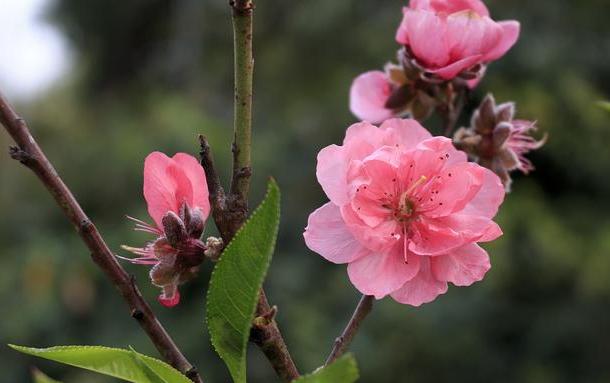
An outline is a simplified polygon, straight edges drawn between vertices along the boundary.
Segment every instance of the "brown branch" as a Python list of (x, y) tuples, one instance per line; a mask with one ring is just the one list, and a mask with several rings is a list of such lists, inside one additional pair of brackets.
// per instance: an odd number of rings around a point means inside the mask
[(328, 365), (344, 354), (357, 332), (361, 324), (368, 314), (371, 312), (374, 300), (374, 296), (363, 295), (358, 304), (350, 320), (340, 336), (335, 339), (334, 346), (324, 365)]
[(106, 275), (122, 296), (129, 307), (131, 315), (139, 324), (149, 337), (162, 356), (164, 360), (187, 376), (194, 382), (201, 383), (202, 379), (195, 368), (189, 363), (156, 317), (136, 286), (134, 278), (128, 274), (117, 261), (114, 255), (103, 239), (98, 230), (85, 213), (69, 189), (59, 176), (56, 171), (32, 136), (24, 120), (18, 116), (2, 95), (0, 95), (0, 122), (5, 128), (18, 146), (10, 149), (10, 156), (19, 161), (35, 173), (56, 201), (59, 206), (71, 222), (90, 251), (92, 259)]

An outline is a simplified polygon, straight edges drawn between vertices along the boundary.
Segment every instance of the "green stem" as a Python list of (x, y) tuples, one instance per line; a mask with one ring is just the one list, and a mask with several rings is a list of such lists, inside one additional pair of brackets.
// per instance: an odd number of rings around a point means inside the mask
[(247, 197), (250, 184), (251, 166), (252, 94), (254, 59), (253, 61), (252, 42), (253, 18), (253, 4), (251, 0), (234, 0), (232, 4), (234, 39), (234, 76), (235, 80), (234, 97), (234, 113), (233, 176), (231, 186), (231, 193), (239, 204), (247, 208)]

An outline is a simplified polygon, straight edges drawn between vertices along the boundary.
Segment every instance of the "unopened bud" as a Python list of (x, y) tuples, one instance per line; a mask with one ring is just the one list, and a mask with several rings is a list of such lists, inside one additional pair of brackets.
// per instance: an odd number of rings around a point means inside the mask
[(168, 211), (162, 218), (162, 223), (164, 230), (165, 236), (171, 246), (176, 248), (187, 240), (188, 236), (185, 226), (181, 218), (177, 214), (172, 211)]

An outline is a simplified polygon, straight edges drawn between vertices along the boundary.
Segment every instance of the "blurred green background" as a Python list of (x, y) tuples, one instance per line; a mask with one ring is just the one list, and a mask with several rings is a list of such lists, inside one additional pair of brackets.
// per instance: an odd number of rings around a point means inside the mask
[[(403, 382), (610, 382), (610, 207), (610, 114), (594, 105), (597, 100), (610, 98), (610, 5), (607, 0), (487, 1), (495, 19), (517, 19), (523, 24), (520, 41), (505, 58), (491, 66), (468, 106), (462, 122), (490, 89), (499, 101), (517, 100), (520, 118), (537, 120), (550, 137), (548, 145), (530, 157), (538, 168), (530, 177), (518, 176), (498, 219), (506, 235), (488, 246), (493, 266), (484, 281), (469, 288), (453, 288), (432, 303), (416, 309), (387, 299), (378, 302), (353, 345), (364, 382), (386, 383)], [(226, 0), (134, 0), (115, 2), (96, 0), (57, 0), (46, 15), (68, 38), (75, 62), (68, 76), (43, 94), (17, 105), (44, 149), (114, 250), (122, 244), (139, 245), (149, 238), (133, 231), (124, 214), (147, 218), (141, 191), (143, 158), (152, 151), (197, 153), (196, 133), (208, 135), (225, 181), (229, 175), (232, 120), (232, 47), (230, 17)], [(326, 200), (315, 179), (315, 154), (324, 146), (342, 141), (345, 128), (354, 121), (347, 108), (350, 80), (363, 71), (379, 68), (395, 55), (394, 35), (404, 0), (333, 0), (283, 1), (257, 0), (255, 27), (254, 189), (251, 202), (259, 202), (268, 176), (275, 176), (283, 190), (283, 220), (278, 247), (266, 285), (270, 300), (279, 306), (278, 320), (301, 372), (311, 371), (322, 363), (360, 296), (348, 281), (344, 267), (328, 263), (305, 247), (301, 234), (309, 214)], [(86, 249), (34, 175), (5, 156), (0, 156), (0, 341), (39, 347), (62, 344), (98, 344), (121, 347), (131, 345), (140, 351), (157, 357), (155, 349), (128, 314), (124, 303), (91, 262)], [(210, 383), (230, 381), (225, 367), (211, 349), (204, 325), (204, 295), (211, 267), (205, 264), (199, 279), (182, 288), (183, 303), (171, 310), (156, 304), (157, 289), (149, 286), (146, 267), (124, 264), (138, 278), (145, 295), (186, 354)], [(0, 345), (0, 381), (29, 383), (32, 364), (65, 383), (111, 381), (99, 376), (24, 356)], [(252, 382), (278, 381), (260, 351), (250, 348), (249, 375)], [(5, 133), (0, 133), (0, 147), (7, 148), (11, 142)]]

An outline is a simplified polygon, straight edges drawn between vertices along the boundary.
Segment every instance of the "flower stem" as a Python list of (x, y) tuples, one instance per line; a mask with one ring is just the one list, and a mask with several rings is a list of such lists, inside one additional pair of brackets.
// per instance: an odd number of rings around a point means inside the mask
[(361, 324), (367, 316), (372, 310), (374, 300), (374, 296), (363, 295), (360, 300), (350, 320), (340, 336), (335, 339), (334, 346), (325, 363), (326, 366), (330, 364), (345, 353), (356, 334)]
[(233, 175), (231, 186), (231, 193), (243, 206), (247, 206), (247, 197), (250, 185), (251, 165), (251, 142), (253, 79), (254, 64), (252, 47), (253, 31), (253, 13), (254, 5), (251, 0), (231, 0), (234, 37), (234, 77), (235, 81), (234, 96), (234, 114)]

